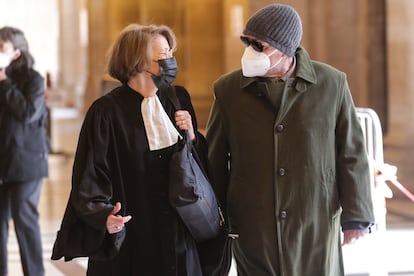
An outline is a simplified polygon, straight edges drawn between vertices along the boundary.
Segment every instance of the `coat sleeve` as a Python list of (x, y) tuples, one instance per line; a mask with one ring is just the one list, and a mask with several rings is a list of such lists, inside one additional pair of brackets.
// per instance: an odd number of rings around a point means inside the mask
[(230, 150), (227, 136), (224, 111), (221, 106), (220, 101), (217, 97), (215, 97), (207, 124), (207, 129), (206, 138), (208, 146), (208, 157), (213, 187), (219, 199), (225, 215), (227, 214), (227, 190), (229, 181), (230, 163)]
[(210, 240), (198, 244), (199, 255), (202, 266), (203, 273), (207, 275), (227, 275), (230, 269), (232, 256), (231, 247), (232, 239), (228, 237), (230, 230), (227, 217), (227, 190), (229, 178), (230, 160), (230, 150), (226, 132), (225, 115), (221, 107), (219, 99), (215, 97), (207, 124), (206, 140), (208, 145), (208, 153), (209, 171), (212, 185), (220, 203), (225, 219), (226, 224), (218, 236)]
[(27, 123), (33, 122), (41, 119), (45, 112), (45, 90), (43, 78), (35, 71), (29, 71), (27, 77), (23, 80), (21, 84), (17, 85), (14, 78), (9, 78), (0, 82), (0, 100), (5, 103), (5, 105), (13, 116), (18, 120)]
[(342, 98), (339, 107), (339, 111), (337, 120), (336, 135), (337, 159), (337, 182), (339, 186), (339, 194), (341, 205), (343, 209), (341, 220), (342, 226), (346, 223), (355, 222), (374, 223), (374, 219), (372, 199), (370, 179), (370, 169), (365, 145), (365, 141), (361, 126), (359, 122), (349, 88), (344, 76), (342, 90)]

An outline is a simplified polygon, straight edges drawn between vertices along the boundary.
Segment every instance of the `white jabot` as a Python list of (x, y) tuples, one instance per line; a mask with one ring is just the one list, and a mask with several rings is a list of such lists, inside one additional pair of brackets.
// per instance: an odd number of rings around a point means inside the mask
[(141, 111), (143, 118), (145, 128), (147, 137), (149, 143), (149, 147), (151, 151), (160, 149), (165, 148), (177, 143), (179, 137), (181, 137), (179, 133), (172, 123), (165, 111), (157, 95), (155, 95), (144, 99), (141, 104)]

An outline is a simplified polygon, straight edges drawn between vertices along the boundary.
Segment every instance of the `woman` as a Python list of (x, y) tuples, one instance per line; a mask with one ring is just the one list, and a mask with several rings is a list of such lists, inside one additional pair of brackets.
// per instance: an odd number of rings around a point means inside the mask
[[(182, 87), (170, 85), (175, 78), (177, 67), (172, 54), (176, 47), (176, 39), (171, 29), (165, 26), (145, 26), (133, 24), (126, 27), (112, 46), (109, 56), (108, 70), (110, 75), (121, 82), (121, 86), (116, 88), (93, 103), (86, 115), (81, 131), (73, 169), (72, 189), (67, 209), (54, 248), (52, 259), (58, 259), (64, 256), (67, 261), (78, 256), (89, 256), (88, 275), (187, 275), (196, 276), (202, 274), (195, 243), (175, 211), (168, 203), (168, 165), (171, 153), (174, 151), (179, 135), (183, 135), (182, 131), (187, 130), (198, 152), (205, 155), (206, 149), (204, 137), (198, 132), (195, 114), (188, 92)], [(176, 93), (183, 110), (175, 110), (170, 99), (171, 93)]]
[(42, 178), (48, 176), (48, 147), (47, 124), (47, 110), (44, 97), (45, 90), (43, 77), (33, 69), (34, 60), (29, 51), (28, 44), (22, 30), (7, 26), (0, 29), (0, 128), (1, 132), (0, 139), (0, 275), (7, 275), (8, 271), (7, 262), (7, 243), (10, 217), (12, 218), (18, 240), (19, 248), (24, 275), (44, 275), (38, 206), (42, 183)]

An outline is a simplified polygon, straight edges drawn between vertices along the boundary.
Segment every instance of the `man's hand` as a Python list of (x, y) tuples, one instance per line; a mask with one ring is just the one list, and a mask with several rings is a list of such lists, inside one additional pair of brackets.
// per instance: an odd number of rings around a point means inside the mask
[(345, 230), (344, 233), (344, 238), (342, 244), (342, 246), (347, 245), (351, 245), (355, 243), (355, 241), (363, 237), (370, 232), (369, 231), (368, 227), (367, 229), (357, 230)]

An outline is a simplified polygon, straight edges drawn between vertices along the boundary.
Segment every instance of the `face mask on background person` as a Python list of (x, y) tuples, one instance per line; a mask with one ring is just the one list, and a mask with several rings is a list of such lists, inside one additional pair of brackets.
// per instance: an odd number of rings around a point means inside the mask
[(263, 76), (271, 69), (277, 66), (281, 61), (282, 57), (271, 67), (271, 62), (269, 56), (273, 55), (277, 50), (274, 51), (268, 55), (262, 52), (255, 51), (251, 46), (247, 46), (241, 59), (243, 75), (246, 77), (250, 77)]
[(9, 56), (4, 53), (0, 52), (0, 70), (5, 68), (9, 66), (11, 62), (11, 60)]
[(155, 84), (159, 89), (163, 87), (165, 87), (171, 84), (176, 78), (177, 72), (178, 72), (178, 68), (175, 57), (169, 57), (171, 58), (162, 59), (157, 61), (159, 65), (160, 69), (160, 73), (156, 75), (150, 72), (152, 78)]

